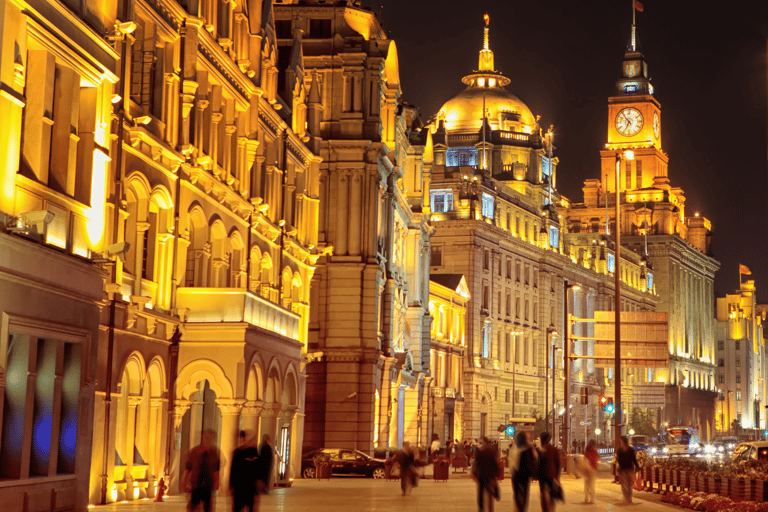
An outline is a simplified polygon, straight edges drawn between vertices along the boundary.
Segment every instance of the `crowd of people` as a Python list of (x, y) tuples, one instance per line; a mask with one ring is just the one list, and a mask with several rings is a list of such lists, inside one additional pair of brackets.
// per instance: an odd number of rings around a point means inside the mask
[[(550, 443), (551, 435), (544, 431), (534, 445), (526, 432), (518, 432), (508, 449), (501, 455), (498, 443), (485, 437), (478, 440), (450, 441), (443, 448), (437, 435), (433, 434), (426, 459), (422, 460), (407, 440), (403, 443), (403, 447), (390, 458), (399, 468), (402, 495), (407, 496), (418, 483), (419, 467), (443, 458), (465, 457), (470, 462), (472, 479), (477, 483), (477, 503), (479, 512), (493, 512), (495, 503), (501, 496), (498, 480), (504, 462), (510, 471), (515, 512), (525, 512), (528, 508), (531, 480), (538, 480), (542, 512), (554, 512), (556, 502), (565, 501), (560, 476), (562, 471), (560, 450)], [(240, 431), (240, 445), (233, 453), (228, 487), (232, 497), (233, 512), (258, 512), (260, 495), (269, 493), (275, 453), (270, 436), (265, 434), (259, 447), (248, 431)], [(189, 495), (189, 512), (210, 512), (212, 493), (219, 488), (221, 458), (214, 444), (215, 432), (206, 429), (201, 436), (201, 444), (189, 452), (181, 482), (183, 488)], [(625, 435), (615, 453), (615, 464), (625, 503), (632, 503), (634, 476), (639, 467), (635, 451)], [(583, 456), (578, 459), (577, 471), (584, 479), (585, 503), (594, 503), (599, 454), (596, 440), (590, 440), (585, 447), (578, 447)]]

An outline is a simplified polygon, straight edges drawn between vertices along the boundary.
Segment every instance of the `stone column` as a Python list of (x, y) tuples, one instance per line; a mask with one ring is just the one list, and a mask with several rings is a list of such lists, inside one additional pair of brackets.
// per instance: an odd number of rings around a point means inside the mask
[(133, 271), (135, 278), (133, 294), (138, 296), (142, 295), (143, 263), (143, 255), (145, 239), (145, 232), (150, 229), (151, 226), (149, 222), (144, 221), (136, 222), (136, 246), (134, 254), (135, 255)]
[(337, 238), (334, 242), (336, 250), (334, 255), (344, 256), (348, 254), (348, 246), (349, 212), (349, 183), (350, 177), (348, 171), (341, 171), (339, 174), (338, 199), (337, 204)]
[(168, 486), (167, 494), (175, 494), (184, 491), (181, 488), (181, 480), (184, 470), (184, 461), (181, 460), (180, 453), (180, 441), (179, 437), (182, 420), (185, 414), (190, 408), (191, 402), (187, 400), (181, 400), (177, 399), (172, 412), (173, 416), (173, 429), (168, 434), (173, 440), (171, 452), (170, 475), (165, 475), (165, 481)]
[(220, 151), (218, 133), (219, 135), (219, 124), (223, 118), (222, 111), (211, 112), (211, 122), (209, 134), (209, 155), (211, 158), (211, 170), (216, 177), (222, 179), (222, 170), (218, 164), (218, 156)]
[(354, 256), (360, 255), (363, 235), (361, 212), (364, 210), (362, 203), (363, 175), (364, 169), (358, 169), (353, 171), (351, 175), (349, 199), (348, 215), (349, 229), (349, 255)]
[(227, 493), (232, 457), (234, 450), (238, 445), (238, 441), (240, 413), (243, 407), (244, 400), (218, 399), (216, 401), (221, 413), (221, 424), (220, 441), (219, 445), (221, 453), (220, 488), (220, 493)]
[(362, 112), (362, 97), (363, 77), (362, 72), (356, 72), (352, 80), (354, 84), (353, 91), (353, 112)]
[(259, 422), (260, 416), (263, 410), (264, 402), (260, 400), (253, 401), (246, 401), (241, 412), (241, 429), (246, 430), (252, 430), (253, 432), (254, 440), (258, 443), (260, 439)]
[(353, 91), (351, 90), (353, 82), (352, 81), (352, 77), (344, 73), (343, 78), (343, 112), (350, 112), (352, 108), (352, 95)]
[(126, 424), (125, 454), (127, 459), (123, 461), (126, 466), (126, 472), (125, 477), (126, 483), (125, 498), (129, 500), (134, 499), (133, 480), (132, 470), (134, 463), (134, 457), (136, 434), (136, 422), (137, 408), (142, 399), (141, 396), (129, 396), (126, 418)]
[(229, 185), (233, 185), (240, 177), (237, 172), (236, 166), (238, 162), (237, 157), (233, 158), (233, 141), (238, 128), (233, 124), (227, 124), (225, 127), (224, 147), (220, 150), (224, 152), (222, 162), (224, 170), (223, 180)]
[(198, 151), (198, 155), (202, 154), (203, 146), (203, 136), (205, 128), (204, 117), (205, 111), (209, 105), (209, 101), (205, 99), (198, 99), (196, 102), (196, 111), (195, 122), (194, 139), (193, 143)]
[(165, 438), (163, 434), (165, 423), (163, 420), (163, 407), (168, 400), (161, 398), (150, 398), (150, 410), (148, 440), (149, 448), (147, 456), (148, 468), (149, 475), (148, 497), (155, 497), (156, 484), (159, 479), (159, 475), (164, 466), (164, 456)]

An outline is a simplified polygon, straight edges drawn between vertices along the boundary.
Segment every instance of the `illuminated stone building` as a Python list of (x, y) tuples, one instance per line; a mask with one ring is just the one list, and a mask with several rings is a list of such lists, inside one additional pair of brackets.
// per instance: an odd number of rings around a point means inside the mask
[[(684, 192), (670, 184), (667, 155), (662, 149), (661, 108), (649, 79), (647, 63), (635, 45), (633, 25), (632, 39), (624, 58), (621, 78), (617, 81), (615, 94), (608, 98), (608, 128), (605, 149), (601, 150), (601, 169), (599, 179), (586, 180), (584, 184), (584, 203), (572, 205), (566, 213), (568, 228), (571, 233), (612, 233), (617, 229), (614, 216), (616, 195), (615, 168), (620, 165), (621, 212), (619, 226), (622, 245), (643, 256), (653, 275), (656, 292), (661, 299), (656, 311), (669, 312), (669, 363), (667, 367), (640, 371), (635, 368), (626, 368), (624, 378), (634, 373), (636, 385), (665, 383), (666, 422), (700, 427), (703, 439), (712, 436), (714, 427), (714, 402), (716, 397), (714, 335), (714, 276), (720, 264), (710, 254), (711, 223), (699, 214), (686, 215)], [(634, 160), (621, 158), (625, 150), (634, 151)], [(640, 401), (635, 406), (645, 406)]]
[[(552, 132), (542, 135), (538, 119), (521, 100), (504, 88), (510, 80), (494, 68), (494, 56), (489, 45), (489, 24), (486, 18), (483, 48), (480, 52), (478, 70), (462, 79), (467, 88), (443, 104), (429, 130), (424, 153), (432, 157), (430, 200), (431, 221), (434, 226), (430, 269), (433, 274), (465, 275), (470, 300), (467, 304), (463, 385), (463, 426), (453, 430), (470, 438), (496, 434), (497, 427), (519, 417), (545, 416), (545, 393), (550, 383), (546, 366), (553, 341), (561, 347), (564, 328), (564, 296), (568, 301), (568, 312), (580, 318), (592, 318), (595, 311), (611, 309), (613, 284), (612, 251), (599, 234), (568, 233), (563, 218), (570, 204), (556, 190), (558, 159), (552, 155)], [(605, 388), (604, 371), (590, 362), (572, 362), (570, 395), (578, 395), (587, 387), (588, 405), (573, 405), (572, 423), (598, 417), (597, 394)], [(623, 254), (623, 294), (629, 309), (640, 311), (653, 310), (658, 300), (643, 278), (639, 255)], [(552, 371), (557, 371), (555, 398), (561, 404), (555, 409), (553, 399), (548, 400), (551, 409), (560, 411), (564, 394), (562, 352), (558, 352)], [(595, 349), (591, 341), (572, 342), (575, 355), (592, 355)], [(593, 337), (592, 324), (576, 324), (575, 335)], [(583, 439), (584, 431), (574, 430), (571, 439)], [(566, 288), (566, 283), (581, 289)]]
[(219, 446), (228, 461), (240, 428), (271, 434), (282, 457), (276, 468), (277, 479), (289, 479), (300, 465), (305, 377), (302, 360), (308, 338), (310, 285), (319, 249), (319, 157), (308, 148), (308, 77), (304, 76), (299, 33), (287, 65), (278, 71), (278, 49), (271, 2), (136, 2), (93, 4), (40, 2), (34, 5), (4, 2), (0, 18), (4, 31), (0, 43), (2, 192), (0, 199), (2, 270), (0, 274), (0, 397), (3, 401), (0, 500), (10, 510), (50, 510), (85, 509), (86, 504), (153, 496), (160, 477), (177, 493), (185, 455), (199, 441), (202, 428), (217, 429)]
[(733, 426), (735, 421), (742, 429), (765, 429), (766, 365), (766, 345), (763, 336), (764, 308), (758, 307), (756, 286), (754, 280), (744, 280), (736, 293), (717, 298), (716, 349), (717, 379), (716, 386), (719, 391), (717, 430), (722, 433), (737, 434)]
[(302, 30), (304, 63), (309, 89), (309, 111), (318, 113), (309, 121), (312, 149), (323, 158), (320, 168), (319, 258), (312, 286), (308, 348), (305, 447), (345, 447), (368, 451), (402, 445), (403, 440), (425, 444), (429, 438), (426, 394), (429, 384), (430, 318), (428, 308), (429, 280), (429, 224), (424, 202), (429, 185), (430, 158), (409, 144), (409, 136), (422, 126), (414, 110), (401, 101), (397, 47), (385, 34), (376, 16), (369, 10), (347, 1), (328, 3), (310, 0), (275, 5), (276, 24), (280, 59), (289, 52), (291, 34)]
[(442, 444), (453, 439), (463, 439), (463, 408), (464, 404), (463, 383), (464, 355), (466, 348), (465, 326), (466, 318), (466, 307), (470, 297), (466, 281), (462, 275), (450, 274), (431, 274), (430, 279), (430, 289), (429, 310), (432, 317), (430, 355), (433, 380), (429, 394), (432, 425), (428, 426), (428, 430), (438, 434)]

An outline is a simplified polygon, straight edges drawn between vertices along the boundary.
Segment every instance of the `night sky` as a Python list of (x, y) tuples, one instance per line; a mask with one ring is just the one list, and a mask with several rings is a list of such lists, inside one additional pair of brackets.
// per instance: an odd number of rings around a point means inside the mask
[[(768, 185), (766, 46), (768, 35), (768, 3), (756, 0), (744, 2), (696, 2), (676, 0), (642, 0), (644, 11), (637, 13), (637, 35), (662, 112), (662, 141), (669, 158), (670, 183), (685, 191), (687, 216), (699, 211), (713, 222), (713, 254), (722, 263), (714, 284), (718, 297), (738, 289), (738, 263), (747, 264), (756, 280), (759, 302), (768, 302)], [(607, 138), (607, 98), (613, 93), (629, 38), (632, 15), (631, 0), (471, 1), (363, 0), (364, 5), (381, 12), (386, 31), (397, 43), (404, 100), (418, 107), (425, 121), (431, 119), (443, 103), (465, 87), (460, 79), (475, 69), (482, 44), (483, 13), (489, 12), (491, 23), (490, 47), (494, 51), (496, 68), (512, 80), (507, 89), (526, 103), (534, 114), (541, 114), (543, 128), (554, 124), (559, 192), (574, 202), (583, 202), (582, 186), (585, 179), (599, 178), (599, 152)]]

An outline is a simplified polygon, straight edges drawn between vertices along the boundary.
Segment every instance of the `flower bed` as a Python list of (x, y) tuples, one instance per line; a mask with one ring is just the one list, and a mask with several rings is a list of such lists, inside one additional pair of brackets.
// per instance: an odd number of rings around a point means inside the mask
[(676, 491), (678, 492), (669, 492), (662, 497), (663, 502), (694, 510), (705, 512), (768, 512), (768, 502), (743, 501), (735, 502), (731, 499), (717, 494), (709, 494), (702, 492)]

